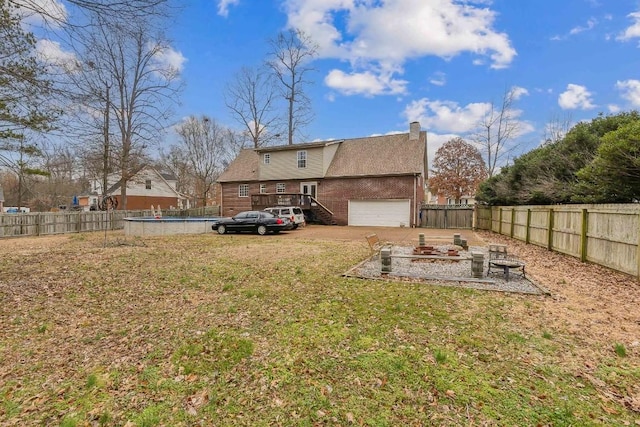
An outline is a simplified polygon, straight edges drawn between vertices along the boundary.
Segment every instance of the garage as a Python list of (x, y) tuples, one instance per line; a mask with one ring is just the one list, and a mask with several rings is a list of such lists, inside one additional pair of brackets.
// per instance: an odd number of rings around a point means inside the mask
[(403, 199), (399, 200), (349, 200), (348, 209), (348, 225), (355, 226), (389, 226), (393, 227), (406, 226), (410, 226), (410, 209), (411, 203), (409, 199)]

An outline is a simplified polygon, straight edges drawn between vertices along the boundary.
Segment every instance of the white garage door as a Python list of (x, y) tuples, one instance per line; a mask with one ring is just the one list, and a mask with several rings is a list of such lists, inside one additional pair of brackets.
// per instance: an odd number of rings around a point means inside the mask
[(355, 226), (393, 226), (398, 227), (402, 225), (406, 226), (410, 226), (410, 200), (349, 200), (348, 224)]

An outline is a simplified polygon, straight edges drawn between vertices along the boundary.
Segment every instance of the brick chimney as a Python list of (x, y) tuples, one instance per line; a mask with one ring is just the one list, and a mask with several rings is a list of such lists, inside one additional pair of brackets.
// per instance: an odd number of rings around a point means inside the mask
[(414, 140), (418, 140), (419, 138), (421, 127), (419, 122), (415, 121), (410, 123), (409, 138), (410, 141)]

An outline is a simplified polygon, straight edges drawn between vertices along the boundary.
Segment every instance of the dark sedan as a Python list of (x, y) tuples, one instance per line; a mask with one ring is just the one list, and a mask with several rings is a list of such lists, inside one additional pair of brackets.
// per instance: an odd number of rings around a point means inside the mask
[(255, 232), (260, 235), (264, 235), (268, 232), (279, 233), (280, 231), (291, 230), (294, 225), (287, 219), (281, 218), (269, 212), (263, 211), (248, 211), (242, 212), (230, 218), (222, 218), (212, 225), (212, 229), (220, 234), (224, 234), (228, 232)]

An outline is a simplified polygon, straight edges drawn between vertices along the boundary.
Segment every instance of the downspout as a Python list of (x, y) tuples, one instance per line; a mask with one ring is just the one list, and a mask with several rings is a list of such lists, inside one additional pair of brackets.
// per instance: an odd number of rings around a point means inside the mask
[(413, 226), (417, 228), (417, 208), (418, 210), (417, 203), (417, 198), (416, 200), (417, 194), (417, 187), (418, 181), (417, 183), (418, 176), (414, 174), (414, 181), (413, 196), (414, 210)]
[(224, 217), (223, 212), (223, 204), (224, 196), (223, 198), (224, 192), (223, 186), (224, 185), (220, 184), (220, 199), (219, 197), (220, 202), (220, 206), (219, 213), (220, 217)]

